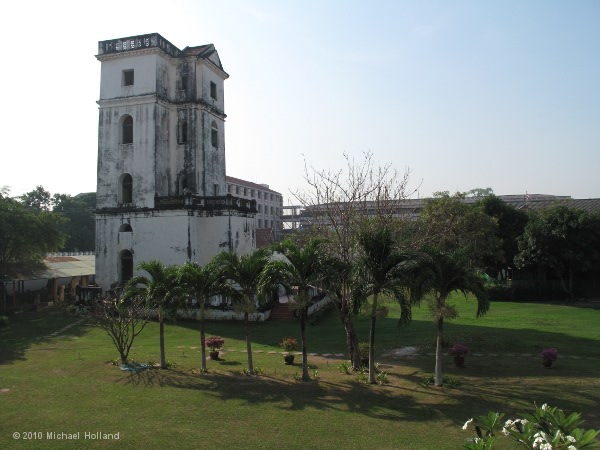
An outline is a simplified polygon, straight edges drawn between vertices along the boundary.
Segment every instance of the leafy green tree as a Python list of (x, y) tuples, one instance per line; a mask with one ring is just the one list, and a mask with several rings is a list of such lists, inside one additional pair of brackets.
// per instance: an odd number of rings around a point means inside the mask
[(374, 363), (375, 331), (377, 318), (381, 314), (378, 302), (381, 295), (387, 296), (399, 302), (401, 306), (401, 318), (406, 321), (410, 318), (411, 298), (409, 294), (409, 287), (417, 266), (416, 259), (409, 254), (398, 250), (390, 228), (387, 224), (374, 221), (364, 226), (358, 237), (359, 246), (363, 256), (357, 261), (358, 273), (362, 280), (361, 289), (357, 289), (356, 293), (362, 296), (362, 301), (365, 301), (367, 297), (372, 296), (370, 316), (369, 357), (369, 383), (376, 384), (375, 361)]
[(483, 213), (481, 209), (465, 202), (465, 194), (457, 193), (451, 196), (448, 192), (437, 192), (432, 199), (427, 199), (419, 220), (421, 239), (430, 245), (452, 252), (461, 248), (468, 248), (470, 256), (469, 264), (474, 267), (483, 268), (491, 262), (495, 263), (503, 260), (501, 241), (498, 237), (498, 226), (495, 219)]
[(519, 241), (520, 252), (516, 258), (516, 265), (520, 268), (537, 265), (552, 270), (559, 279), (563, 290), (574, 301), (575, 295), (573, 281), (576, 274), (591, 271), (600, 261), (600, 216), (592, 215), (584, 211), (564, 206), (556, 206), (544, 210), (532, 217), (525, 228), (524, 234)]
[(500, 273), (503, 278), (508, 273), (507, 269), (514, 266), (514, 261), (515, 257), (518, 253), (518, 240), (523, 233), (528, 220), (528, 216), (526, 212), (519, 210), (508, 204), (498, 197), (494, 195), (488, 195), (478, 202), (477, 206), (487, 215), (494, 218), (497, 222), (497, 236), (501, 241), (501, 246), (503, 257), (500, 259), (492, 257), (488, 258), (484, 257), (484, 262), (486, 266), (486, 270), (491, 274), (495, 274)]
[(46, 211), (50, 211), (51, 203), (51, 194), (42, 187), (44, 186), (37, 186), (34, 190), (26, 193), (19, 197), (20, 202), (25, 206), (34, 208), (40, 210)]
[(322, 240), (312, 239), (303, 245), (299, 245), (288, 238), (274, 248), (286, 257), (287, 262), (277, 261), (267, 264), (262, 280), (269, 283), (276, 279), (290, 291), (292, 286), (297, 288), (297, 294), (293, 296), (291, 306), (298, 313), (300, 321), (302, 348), (302, 381), (310, 381), (308, 368), (306, 326), (308, 314), (308, 310), (312, 302), (311, 292), (314, 287), (320, 285), (324, 276)]
[(422, 270), (423, 292), (430, 293), (434, 299), (429, 308), (433, 318), (437, 325), (436, 361), (435, 368), (435, 386), (442, 386), (442, 348), (444, 319), (456, 318), (458, 314), (454, 306), (446, 303), (447, 299), (455, 290), (462, 293), (467, 297), (470, 293), (477, 299), (477, 317), (484, 315), (489, 309), (488, 297), (485, 288), (483, 279), (479, 273), (468, 264), (469, 256), (468, 249), (461, 249), (450, 252), (431, 247), (425, 250), (426, 254), (422, 262)]
[(137, 267), (140, 270), (147, 272), (148, 276), (143, 276), (139, 275), (132, 278), (128, 281), (126, 286), (125, 297), (129, 298), (137, 296), (144, 298), (148, 307), (157, 309), (159, 325), (160, 355), (160, 367), (163, 369), (167, 368), (165, 355), (164, 334), (164, 322), (166, 318), (174, 318), (181, 299), (181, 292), (179, 280), (179, 270), (177, 266), (164, 266), (157, 260), (140, 262)]
[(46, 268), (44, 261), (45, 255), (49, 252), (57, 251), (63, 245), (65, 237), (60, 231), (60, 226), (64, 219), (47, 211), (26, 206), (16, 200), (5, 195), (9, 192), (6, 190), (0, 197), (0, 286), (1, 290), (0, 295), (5, 309), (5, 283), (14, 279), (32, 278), (40, 275)]
[(67, 235), (63, 251), (92, 251), (95, 247), (95, 221), (93, 213), (95, 205), (95, 194), (91, 193), (94, 195), (93, 200), (89, 194), (80, 194), (76, 196), (72, 196), (64, 194), (56, 194), (52, 197), (53, 213), (59, 213), (67, 219), (61, 226), (61, 231)]
[(188, 299), (188, 307), (192, 306), (190, 301), (195, 301), (199, 310), (200, 334), (201, 360), (201, 370), (206, 370), (205, 328), (205, 309), (209, 305), (212, 298), (219, 295), (226, 295), (231, 294), (231, 287), (219, 266), (214, 262), (201, 266), (193, 262), (187, 262), (179, 269), (179, 280), (181, 281), (183, 290)]
[(264, 270), (269, 261), (269, 252), (265, 249), (258, 249), (247, 255), (240, 255), (230, 252), (224, 252), (217, 255), (213, 260), (217, 266), (222, 270), (224, 274), (235, 286), (233, 299), (236, 305), (236, 310), (244, 314), (244, 327), (246, 340), (248, 364), (248, 371), (253, 374), (254, 370), (252, 355), (249, 319), (249, 315), (257, 312), (257, 302), (263, 299), (265, 295), (271, 294), (276, 289), (278, 280), (266, 278), (263, 274)]

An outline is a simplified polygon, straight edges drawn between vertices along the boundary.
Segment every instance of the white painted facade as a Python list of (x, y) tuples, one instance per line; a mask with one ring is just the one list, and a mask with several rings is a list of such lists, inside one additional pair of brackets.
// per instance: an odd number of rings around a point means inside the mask
[(220, 251), (249, 252), (255, 247), (255, 202), (227, 196), (225, 179), (224, 82), (228, 77), (212, 44), (179, 50), (157, 33), (100, 42), (97, 58), (101, 63), (101, 78), (99, 108), (97, 201), (96, 228), (96, 282), (105, 289), (128, 279), (139, 262), (157, 258), (166, 265), (195, 261), (203, 265)]

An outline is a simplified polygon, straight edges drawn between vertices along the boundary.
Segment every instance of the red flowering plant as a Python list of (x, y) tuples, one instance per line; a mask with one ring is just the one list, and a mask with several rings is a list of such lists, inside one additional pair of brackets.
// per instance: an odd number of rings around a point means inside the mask
[(287, 337), (279, 344), (285, 351), (290, 352), (296, 350), (297, 346), (297, 340), (293, 338)]
[(470, 350), (469, 347), (468, 347), (463, 344), (456, 344), (451, 347), (450, 347), (448, 351), (449, 355), (457, 357), (463, 357), (469, 354)]
[(223, 345), (224, 343), (224, 339), (218, 336), (211, 336), (205, 340), (205, 346), (209, 348), (211, 352), (215, 352), (219, 350)]

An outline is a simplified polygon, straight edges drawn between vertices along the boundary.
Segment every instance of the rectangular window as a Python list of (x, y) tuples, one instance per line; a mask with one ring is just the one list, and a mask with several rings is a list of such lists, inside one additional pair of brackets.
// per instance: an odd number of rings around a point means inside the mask
[(188, 141), (188, 126), (186, 121), (182, 121), (181, 123), (180, 121), (179, 139), (179, 143), (187, 143)]
[(261, 228), (262, 228), (262, 219), (258, 219), (258, 227)]
[(251, 197), (254, 198), (255, 194), (255, 193), (254, 189), (251, 189)]
[(259, 204), (258, 207), (258, 212), (261, 213), (262, 213), (262, 205)]
[(218, 148), (218, 130), (214, 128), (211, 128), (211, 139), (212, 147), (217, 148)]
[(217, 100), (217, 88), (216, 83), (215, 83), (211, 81), (210, 84), (210, 94), (212, 99)]
[(182, 73), (181, 75), (181, 79), (180, 90), (187, 90), (188, 82), (188, 74), (186, 73)]
[(134, 72), (133, 68), (128, 70), (124, 70), (123, 73), (123, 86), (133, 86), (134, 84)]
[(261, 197), (261, 191), (257, 191), (257, 198), (260, 199)]
[(214, 188), (213, 194), (214, 196), (218, 196), (218, 184), (214, 184), (213, 188)]
[(228, 192), (230, 195), (232, 191), (231, 187), (232, 189), (232, 186), (230, 185), (227, 186)]
[(239, 186), (236, 186), (235, 188), (235, 192), (238, 196), (239, 194)]

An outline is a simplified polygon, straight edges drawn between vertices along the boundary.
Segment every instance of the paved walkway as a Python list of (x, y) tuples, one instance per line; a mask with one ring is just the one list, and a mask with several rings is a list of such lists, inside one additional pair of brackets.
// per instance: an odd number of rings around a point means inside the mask
[[(435, 352), (422, 352), (417, 350), (408, 352), (401, 348), (394, 351), (385, 353), (379, 356), (382, 358), (397, 359), (401, 359), (422, 356), (435, 356)], [(525, 353), (472, 353), (468, 357), (508, 357), (539, 358), (539, 354)], [(308, 353), (308, 356), (315, 356), (334, 359), (348, 358), (347, 354), (339, 353)], [(288, 353), (284, 351), (275, 351), (253, 350), (253, 354), (262, 354), (283, 355)], [(560, 358), (596, 360), (599, 358), (593, 357), (587, 357), (572, 355), (561, 355)], [(221, 349), (220, 353), (224, 354), (231, 353), (246, 353), (246, 349), (231, 349)], [(185, 349), (196, 350), (200, 347), (192, 347), (180, 346), (176, 348), (179, 350)], [(302, 352), (294, 352), (293, 355), (302, 355)], [(450, 356), (446, 352), (443, 356)]]
[(79, 320), (70, 324), (59, 330), (44, 337), (47, 339), (55, 338), (61, 335), (67, 331), (69, 329), (74, 326), (78, 325), (86, 320), (87, 320), (87, 318), (83, 318)]

